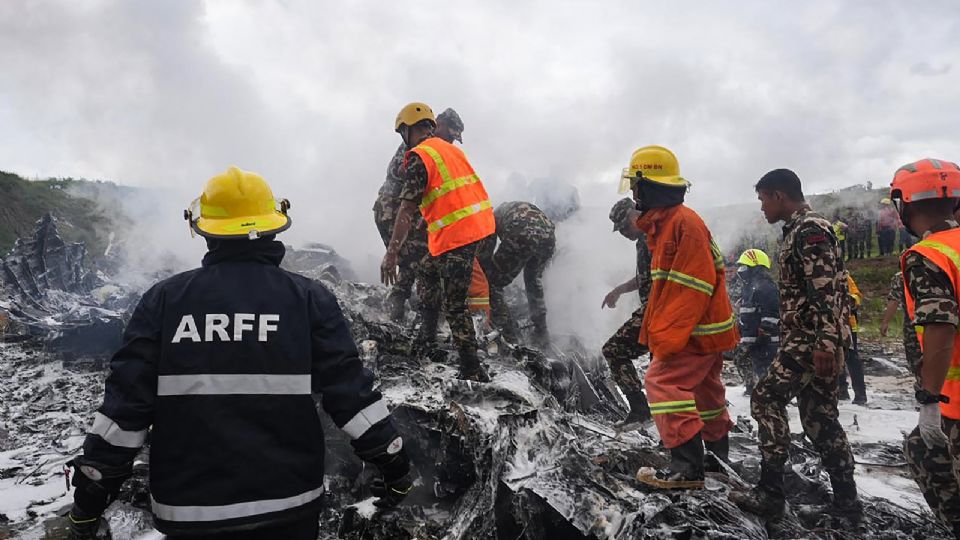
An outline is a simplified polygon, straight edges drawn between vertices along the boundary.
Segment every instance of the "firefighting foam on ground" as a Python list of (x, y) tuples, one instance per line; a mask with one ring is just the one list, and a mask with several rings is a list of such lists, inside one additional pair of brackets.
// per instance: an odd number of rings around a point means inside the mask
[(950, 128), (960, 122), (950, 88), (957, 88), (956, 6), (949, 3), (845, 5), (816, 0), (799, 6), (611, 3), (602, 9), (573, 0), (450, 5), (172, 0), (152, 5), (111, 0), (31, 2), (12, 0), (0, 11), (0, 410), (0, 539), (465, 539), (960, 538), (960, 168)]

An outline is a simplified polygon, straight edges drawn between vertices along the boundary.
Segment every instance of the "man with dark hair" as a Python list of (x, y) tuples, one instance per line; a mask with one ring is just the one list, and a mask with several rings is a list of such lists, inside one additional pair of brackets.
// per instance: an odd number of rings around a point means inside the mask
[(632, 361), (648, 353), (649, 349), (638, 341), (650, 290), (650, 254), (645, 235), (636, 224), (640, 214), (633, 199), (625, 197), (614, 204), (609, 214), (609, 218), (613, 223), (613, 230), (636, 244), (637, 263), (635, 275), (613, 289), (605, 296), (601, 307), (615, 308), (620, 296), (628, 292), (637, 291), (640, 298), (640, 305), (620, 328), (604, 344), (601, 351), (610, 368), (614, 381), (627, 399), (630, 409), (628, 415), (617, 428), (622, 431), (635, 429), (652, 419), (650, 408), (643, 390), (643, 384)]
[(320, 283), (279, 268), (285, 248), (274, 236), (290, 227), (287, 200), (277, 201), (261, 176), (233, 167), (209, 180), (203, 194), (186, 213), (191, 229), (208, 240), (201, 268), (178, 274), (151, 287), (142, 297), (125, 328), (123, 347), (112, 357), (103, 400), (84, 443), (82, 456), (73, 459), (74, 504), (68, 517), (73, 539), (95, 539), (103, 511), (117, 497), (122, 483), (131, 474), (133, 461), (150, 432), (150, 499), (156, 527), (170, 538), (197, 537), (226, 540), (317, 539), (324, 483), (324, 436), (312, 394), (322, 395), (322, 407), (350, 438), (357, 455), (377, 467), (380, 473), (370, 489), (383, 506), (397, 505), (412, 488), (407, 455), (381, 394), (373, 388), (374, 375), (364, 367), (335, 296)]
[(786, 406), (796, 396), (803, 429), (813, 442), (830, 477), (834, 495), (834, 508), (837, 514), (856, 524), (863, 518), (854, 480), (854, 459), (844, 431), (838, 420), (837, 376), (843, 359), (842, 351), (851, 342), (846, 295), (846, 276), (831, 222), (811, 210), (804, 198), (799, 177), (792, 170), (778, 169), (765, 174), (755, 186), (763, 213), (769, 223), (784, 222), (784, 238), (779, 257), (781, 336), (780, 351), (765, 376), (758, 383), (751, 397), (751, 413), (757, 422), (762, 456), (760, 482), (751, 491), (732, 491), (729, 498), (742, 509), (763, 516), (778, 516), (784, 511), (785, 497), (783, 486), (784, 468), (789, 455), (790, 433)]

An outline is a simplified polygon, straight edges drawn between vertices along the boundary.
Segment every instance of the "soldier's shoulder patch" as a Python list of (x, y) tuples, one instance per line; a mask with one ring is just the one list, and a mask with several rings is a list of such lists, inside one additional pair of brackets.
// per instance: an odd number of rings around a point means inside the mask
[(806, 244), (811, 245), (826, 242), (828, 239), (827, 235), (822, 233), (815, 233), (813, 234), (805, 235), (804, 240)]

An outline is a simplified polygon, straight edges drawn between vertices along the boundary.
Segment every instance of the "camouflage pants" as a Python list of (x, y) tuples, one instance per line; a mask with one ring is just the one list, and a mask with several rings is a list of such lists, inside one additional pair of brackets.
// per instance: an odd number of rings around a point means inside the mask
[[(398, 262), (399, 273), (398, 280), (392, 287), (387, 298), (389, 304), (402, 303), (410, 298), (420, 262), (427, 253), (427, 240), (422, 218), (417, 218), (414, 222), (415, 228), (410, 231), (406, 240), (399, 253)], [(385, 247), (389, 244), (392, 236), (400, 200), (391, 198), (378, 198), (373, 208), (375, 222)]]
[(955, 530), (960, 529), (960, 484), (957, 479), (960, 472), (960, 461), (950, 456), (960, 456), (960, 422), (946, 418), (942, 418), (942, 429), (948, 436), (949, 446), (936, 446), (932, 449), (927, 448), (919, 433), (919, 428), (915, 428), (904, 440), (904, 455), (915, 480), (930, 508), (945, 525)]
[(782, 470), (789, 456), (790, 432), (786, 405), (797, 396), (801, 422), (805, 433), (813, 443), (821, 458), (823, 466), (833, 480), (853, 482), (854, 460), (845, 432), (839, 422), (837, 381), (834, 376), (827, 379), (815, 376), (811, 356), (799, 359), (780, 351), (765, 376), (758, 383), (751, 396), (751, 414), (758, 424), (759, 445), (764, 465)]
[[(475, 330), (467, 305), (468, 292), (472, 280), (473, 264), (478, 247), (478, 241), (441, 254), (435, 257), (427, 254), (420, 263), (420, 279), (418, 283), (418, 291), (425, 320), (430, 316), (435, 318), (442, 308), (452, 333), (453, 340), (458, 349), (477, 349)], [(436, 340), (435, 336), (421, 336), (423, 340), (431, 341)]]
[(608, 363), (614, 380), (620, 389), (626, 394), (634, 393), (642, 391), (643, 385), (632, 360), (649, 352), (647, 348), (638, 341), (646, 305), (642, 305), (631, 316), (602, 347), (602, 354)]
[(493, 235), (481, 241), (478, 254), (479, 261), (488, 280), (491, 312), (491, 319), (499, 329), (513, 328), (513, 320), (504, 296), (504, 290), (522, 271), (531, 320), (538, 326), (545, 325), (546, 309), (542, 279), (545, 270), (555, 251), (555, 238), (552, 233), (548, 236), (524, 236), (501, 241), (497, 247), (497, 237)]
[(748, 347), (738, 348), (735, 354), (734, 361), (736, 367), (744, 382), (745, 387), (750, 391), (755, 387), (758, 380), (763, 378), (776, 355), (778, 348), (775, 342), (767, 345), (760, 345), (754, 344)]

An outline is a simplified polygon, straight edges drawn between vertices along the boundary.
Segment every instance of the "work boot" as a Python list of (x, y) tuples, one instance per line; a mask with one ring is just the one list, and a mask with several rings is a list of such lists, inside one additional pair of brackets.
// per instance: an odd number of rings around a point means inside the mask
[(716, 441), (704, 441), (705, 447), (717, 458), (709, 457), (705, 457), (705, 471), (718, 473), (723, 470), (722, 466), (716, 460), (729, 464), (729, 436), (725, 435), (724, 437)]
[(855, 527), (861, 524), (863, 517), (863, 509), (858, 497), (856, 485), (852, 477), (848, 479), (835, 479), (831, 476), (831, 484), (834, 492), (832, 513), (836, 516), (846, 520)]
[(763, 517), (777, 517), (783, 514), (785, 507), (785, 498), (783, 490), (783, 469), (772, 467), (761, 463), (761, 474), (759, 483), (754, 487), (746, 491), (739, 490), (730, 492), (728, 499), (742, 510)]
[(704, 447), (699, 431), (692, 439), (678, 447), (670, 449), (671, 457), (671, 462), (667, 470), (659, 470), (649, 467), (643, 467), (637, 472), (636, 479), (642, 483), (660, 489), (704, 489)]
[(439, 322), (439, 311), (426, 308), (421, 309), (421, 321), (416, 340), (423, 343), (436, 342)]
[(841, 386), (838, 391), (838, 401), (847, 401), (851, 399), (847, 386)]
[(639, 428), (644, 424), (652, 420), (652, 414), (646, 397), (642, 390), (625, 394), (630, 406), (630, 410), (626, 418), (621, 422), (616, 425), (616, 431), (619, 432), (635, 430)]
[(405, 318), (405, 305), (406, 299), (398, 295), (390, 294), (386, 300), (386, 306), (390, 320), (401, 325)]
[(459, 351), (459, 358), (460, 368), (457, 377), (459, 379), (485, 383), (490, 382), (490, 378), (484, 369), (480, 361), (475, 348), (464, 348)]
[(864, 405), (868, 402), (865, 393), (866, 392), (855, 392), (854, 399), (853, 397), (852, 403), (856, 405)]
[(533, 317), (532, 321), (534, 325), (534, 329), (531, 336), (532, 345), (537, 348), (541, 349), (545, 349), (549, 346), (550, 340), (550, 336), (547, 327), (545, 315)]

